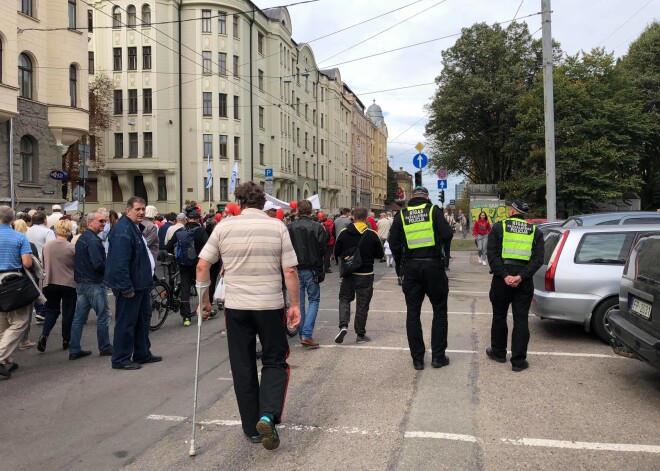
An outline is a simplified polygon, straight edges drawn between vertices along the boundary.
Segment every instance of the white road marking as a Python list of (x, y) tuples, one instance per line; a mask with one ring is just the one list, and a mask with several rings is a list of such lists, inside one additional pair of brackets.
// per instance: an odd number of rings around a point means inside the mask
[(153, 414), (155, 415), (150, 415), (146, 418), (149, 420), (172, 421), (175, 422), (181, 422), (186, 420), (187, 418), (186, 417), (178, 416), (157, 415)]
[(199, 421), (198, 424), (201, 425), (209, 425), (230, 426), (238, 426), (242, 425), (241, 421), (237, 420), (209, 420), (205, 421)]
[[(453, 315), (492, 315), (492, 312), (478, 312), (456, 311), (448, 311), (448, 314)], [(406, 314), (407, 310), (386, 310), (370, 309), (369, 312), (371, 314), (381, 313), (386, 314)], [(317, 311), (339, 312), (335, 309), (323, 308)], [(421, 313), (424, 314), (431, 314), (434, 312), (430, 310), (422, 310)]]
[(229, 377), (221, 377), (217, 379), (220, 381), (233, 381), (233, 378)]
[(404, 438), (428, 438), (448, 440), (462, 441), (469, 442), (477, 442), (480, 440), (478, 438), (470, 435), (457, 434), (449, 433), (429, 432), (419, 431), (409, 431), (404, 434)]
[(542, 447), (587, 450), (616, 451), (621, 452), (632, 452), (655, 453), (660, 453), (660, 446), (652, 445), (626, 444), (586, 442), (579, 442), (558, 440), (538, 439), (527, 438), (519, 439), (509, 439), (503, 438), (499, 439), (504, 443), (520, 446)]

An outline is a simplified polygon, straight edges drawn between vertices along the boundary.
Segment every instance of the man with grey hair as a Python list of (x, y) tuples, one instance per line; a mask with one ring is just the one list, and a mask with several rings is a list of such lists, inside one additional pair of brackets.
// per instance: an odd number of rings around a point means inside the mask
[(75, 360), (90, 355), (90, 351), (82, 350), (80, 345), (83, 328), (86, 322), (91, 308), (97, 313), (97, 339), (100, 356), (110, 356), (112, 352), (112, 346), (110, 342), (109, 327), (111, 316), (108, 300), (107, 289), (104, 284), (104, 276), (106, 256), (102, 241), (97, 235), (102, 232), (107, 221), (106, 216), (101, 211), (95, 211), (87, 214), (87, 229), (80, 237), (75, 246), (75, 256), (74, 279), (76, 283), (77, 296), (76, 309), (72, 325), (69, 352), (69, 360)]
[[(32, 252), (29, 241), (25, 235), (10, 228), (15, 216), (14, 210), (8, 206), (2, 205), (0, 209), (0, 281), (12, 274), (21, 274), (22, 270), (32, 267)], [(22, 336), (28, 325), (32, 308), (31, 302), (22, 307), (8, 312), (0, 312), (0, 376), (10, 377), (12, 372), (19, 367), (13, 360), (11, 356), (19, 344)]]
[(184, 227), (187, 222), (187, 215), (182, 213), (177, 214), (175, 224), (170, 227), (167, 231), (165, 237), (164, 243), (167, 244), (174, 235), (178, 230)]

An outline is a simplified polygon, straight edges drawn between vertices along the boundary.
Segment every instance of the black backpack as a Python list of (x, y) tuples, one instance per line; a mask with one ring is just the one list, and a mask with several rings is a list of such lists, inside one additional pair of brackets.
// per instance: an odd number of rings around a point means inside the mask
[(362, 266), (362, 260), (359, 248), (364, 238), (364, 232), (360, 237), (357, 247), (349, 247), (344, 250), (340, 256), (341, 263), (339, 272), (341, 277), (346, 277), (354, 272)]
[(182, 266), (196, 266), (198, 254), (195, 248), (194, 237), (195, 233), (202, 227), (197, 227), (190, 230), (186, 228), (180, 229), (175, 233), (176, 241), (176, 255), (177, 263)]

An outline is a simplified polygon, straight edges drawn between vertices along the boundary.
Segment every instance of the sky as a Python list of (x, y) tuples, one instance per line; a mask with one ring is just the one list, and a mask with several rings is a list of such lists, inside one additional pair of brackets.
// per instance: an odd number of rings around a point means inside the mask
[[(383, 110), (389, 133), (388, 150), (390, 165), (395, 171), (401, 167), (412, 174), (416, 170), (412, 162), (417, 142), (425, 143), (424, 131), (427, 120), (425, 105), (430, 103), (436, 89), (434, 81), (442, 69), (441, 52), (453, 46), (458, 36), (453, 36), (417, 46), (364, 59), (363, 57), (417, 43), (460, 33), (461, 29), (483, 21), (490, 25), (517, 19), (528, 23), (530, 32), (541, 39), (541, 0), (319, 0), (315, 2), (287, 7), (292, 18), (293, 38), (299, 43), (310, 43), (320, 69), (338, 66), (342, 78), (368, 107), (374, 100)], [(602, 47), (619, 57), (626, 54), (628, 47), (652, 21), (660, 19), (660, 0), (552, 0), (552, 35), (567, 55)], [(438, 202), (437, 176), (425, 172), (422, 183), (430, 189), (432, 201)], [(293, 3), (300, 0), (253, 0), (261, 9)], [(445, 200), (454, 199), (455, 185), (464, 178), (451, 175)], [(322, 39), (315, 39), (399, 8), (399, 10)], [(420, 84), (426, 85), (388, 92), (368, 93)]]

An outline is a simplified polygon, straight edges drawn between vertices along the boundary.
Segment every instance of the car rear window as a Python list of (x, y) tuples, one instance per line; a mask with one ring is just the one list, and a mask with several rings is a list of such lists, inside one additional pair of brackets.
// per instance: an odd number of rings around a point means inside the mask
[(544, 251), (544, 265), (548, 265), (552, 255), (559, 242), (561, 239), (562, 234), (557, 232), (552, 232), (547, 235), (545, 240)]
[(660, 216), (656, 217), (650, 216), (652, 217), (638, 217), (628, 218), (623, 221), (623, 225), (644, 224), (660, 224)]
[(615, 219), (613, 219), (597, 223), (596, 225), (600, 226), (603, 225), (618, 225), (621, 219), (619, 218)]
[(561, 223), (561, 227), (565, 227), (570, 228), (576, 227), (581, 224), (581, 220), (578, 219), (580, 218), (568, 218), (562, 225)]
[(660, 284), (660, 235), (646, 238), (640, 240), (636, 247), (637, 253), (636, 261), (637, 265), (637, 278), (644, 278), (650, 281), (654, 281)]
[(575, 263), (607, 264), (624, 265), (628, 254), (635, 236), (634, 232), (628, 233), (593, 233), (584, 235), (575, 256)]

